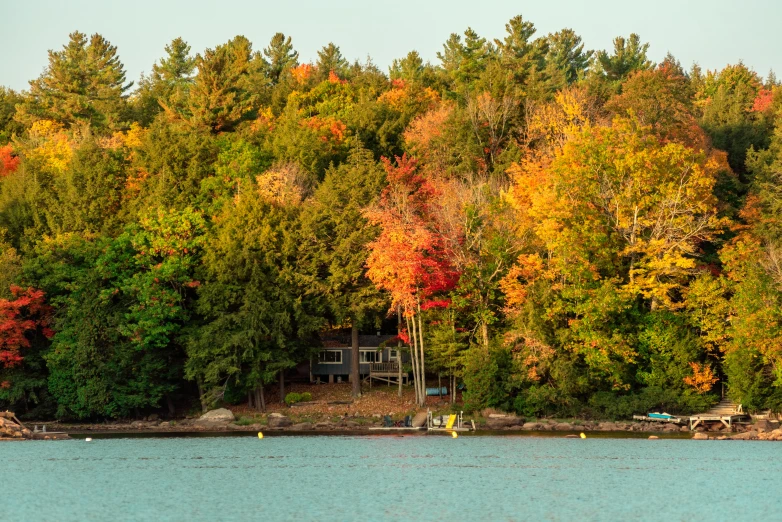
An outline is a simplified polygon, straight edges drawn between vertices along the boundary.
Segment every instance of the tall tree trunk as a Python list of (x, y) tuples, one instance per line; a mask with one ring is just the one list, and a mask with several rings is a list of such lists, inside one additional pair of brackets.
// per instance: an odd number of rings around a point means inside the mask
[(421, 382), (422, 396), (421, 407), (425, 407), (426, 393), (425, 370), (424, 339), (423, 338), (423, 327), (421, 314), (420, 299), (418, 302), (418, 314), (419, 330), (418, 328), (419, 340), (420, 358)]
[(408, 333), (410, 338), (410, 345), (411, 361), (413, 377), (415, 400), (416, 404), (420, 404), (419, 376), (418, 378), (419, 373), (417, 357), (417, 346), (415, 332), (415, 322), (406, 317), (406, 321), (408, 329)]
[(208, 410), (208, 408), (205, 402), (204, 395), (203, 387), (201, 382), (199, 378), (196, 381), (199, 397), (199, 401), (201, 405), (202, 411), (202, 413), (206, 413)]
[(256, 389), (255, 394), (256, 394), (255, 398), (256, 408), (257, 410), (266, 413), (265, 397), (264, 392), (264, 387), (261, 383)]
[(248, 403), (248, 408), (251, 409), (255, 409), (254, 401), (254, 397), (255, 391), (250, 389), (247, 393)]
[(355, 399), (361, 396), (360, 363), (359, 338), (359, 331), (357, 323), (355, 319), (353, 319), (351, 329), (351, 368), (352, 390), (352, 395)]
[(484, 348), (488, 353), (489, 344), (489, 340), (488, 325), (486, 321), (482, 320), (480, 325), (481, 339)]
[(168, 409), (169, 415), (170, 417), (174, 417), (174, 416), (176, 412), (174, 403), (170, 395), (166, 393), (166, 401)]
[(398, 305), (397, 310), (398, 325), (397, 330), (398, 335), (397, 352), (398, 378), (398, 397), (402, 397), (403, 392), (402, 385), (402, 359), (401, 350), (402, 344), (400, 336), (402, 327), (401, 314), (401, 310)]
[(285, 389), (284, 370), (280, 370), (279, 375), (279, 383), (280, 403), (284, 405), (285, 393)]

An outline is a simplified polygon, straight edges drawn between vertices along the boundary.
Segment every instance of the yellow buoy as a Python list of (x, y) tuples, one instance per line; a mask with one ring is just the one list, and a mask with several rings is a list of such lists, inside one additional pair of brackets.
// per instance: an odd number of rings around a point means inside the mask
[(263, 434), (262, 432), (258, 432), (258, 437), (259, 439), (263, 439)]
[(458, 435), (457, 432), (453, 431), (452, 434), (452, 438), (456, 439), (457, 437), (458, 439)]
[(586, 435), (582, 432), (581, 434), (580, 432), (580, 438), (585, 439), (586, 439)]

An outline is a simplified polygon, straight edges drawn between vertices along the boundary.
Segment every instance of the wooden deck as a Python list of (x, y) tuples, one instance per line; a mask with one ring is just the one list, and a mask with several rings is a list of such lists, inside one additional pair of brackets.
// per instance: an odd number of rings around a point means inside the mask
[[(373, 379), (390, 384), (399, 384), (400, 374), (399, 364), (395, 362), (385, 362), (383, 363), (373, 363), (369, 365), (370, 372), (367, 377), (371, 389)], [(407, 384), (408, 375), (402, 371), (401, 376), (402, 384)]]
[(694, 430), (698, 426), (710, 422), (720, 422), (727, 427), (731, 428), (733, 423), (749, 417), (743, 412), (742, 405), (736, 405), (731, 401), (727, 399), (723, 399), (720, 403), (706, 413), (699, 414), (690, 416), (689, 420), (690, 430)]

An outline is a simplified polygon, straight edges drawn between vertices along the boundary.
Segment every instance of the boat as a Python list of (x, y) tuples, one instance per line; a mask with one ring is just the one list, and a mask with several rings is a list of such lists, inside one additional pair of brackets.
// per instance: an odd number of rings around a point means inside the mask
[(660, 422), (680, 424), (686, 421), (686, 419), (681, 417), (676, 416), (666, 413), (652, 412), (645, 415), (634, 415), (632, 420), (643, 421), (647, 421)]

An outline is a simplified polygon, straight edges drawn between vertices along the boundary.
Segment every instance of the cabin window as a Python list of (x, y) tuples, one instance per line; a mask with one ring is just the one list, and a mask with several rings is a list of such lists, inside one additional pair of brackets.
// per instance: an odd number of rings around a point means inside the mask
[(342, 350), (321, 350), (319, 353), (318, 362), (321, 364), (342, 364)]
[(399, 355), (398, 354), (398, 350), (394, 349), (391, 349), (389, 352), (389, 360), (398, 360)]
[(371, 363), (377, 363), (382, 362), (382, 353), (376, 350), (360, 350), (360, 363), (364, 364)]

